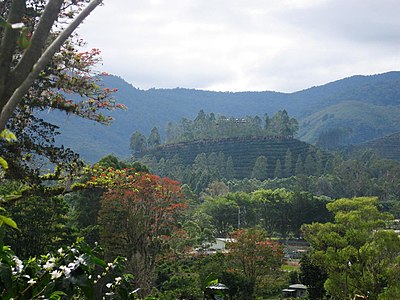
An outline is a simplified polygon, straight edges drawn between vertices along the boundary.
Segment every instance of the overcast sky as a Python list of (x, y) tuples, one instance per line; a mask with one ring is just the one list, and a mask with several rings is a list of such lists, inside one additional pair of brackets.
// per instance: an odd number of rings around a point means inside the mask
[(78, 31), (90, 46), (102, 50), (103, 64), (101, 70), (117, 75), (141, 89), (182, 87), (222, 91), (263, 91), (268, 90), (292, 92), (357, 74), (369, 75), (400, 69), (400, 0), (394, 0), (112, 0), (104, 0), (105, 5), (96, 9)]

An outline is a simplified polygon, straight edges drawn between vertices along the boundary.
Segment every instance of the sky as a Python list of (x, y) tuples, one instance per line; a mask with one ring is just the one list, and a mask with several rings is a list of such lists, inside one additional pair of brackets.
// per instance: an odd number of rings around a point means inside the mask
[(179, 87), (219, 91), (266, 91), (293, 92), (354, 75), (371, 75), (400, 69), (400, 0), (394, 0), (111, 0), (104, 0), (104, 6), (97, 8), (80, 27), (78, 32), (87, 42), (89, 48), (99, 48), (102, 52), (103, 63), (98, 69), (119, 76), (139, 89)]

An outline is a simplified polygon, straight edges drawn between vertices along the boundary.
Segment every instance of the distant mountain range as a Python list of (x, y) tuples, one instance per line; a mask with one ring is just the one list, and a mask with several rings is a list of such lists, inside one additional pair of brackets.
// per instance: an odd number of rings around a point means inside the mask
[(165, 126), (169, 121), (178, 122), (182, 117), (194, 118), (202, 108), (206, 113), (212, 112), (228, 116), (262, 115), (267, 112), (270, 116), (280, 109), (286, 109), (290, 115), (299, 120), (300, 128), (297, 138), (310, 143), (316, 143), (321, 133), (333, 128), (349, 128), (351, 133), (345, 143), (360, 143), (400, 131), (400, 72), (394, 71), (382, 74), (365, 76), (357, 75), (319, 86), (292, 93), (283, 93), (267, 91), (263, 92), (215, 92), (181, 88), (139, 90), (119, 77), (113, 75), (104, 77), (102, 84), (110, 88), (118, 88), (116, 95), (118, 101), (127, 105), (128, 111), (115, 111), (110, 114), (116, 119), (111, 126), (96, 124), (90, 121), (53, 112), (41, 116), (48, 121), (59, 125), (61, 133), (57, 141), (79, 153), (85, 161), (94, 162), (106, 155), (112, 153), (123, 158), (129, 156), (129, 142), (131, 134), (137, 130), (147, 135), (154, 126), (158, 127), (162, 133)]

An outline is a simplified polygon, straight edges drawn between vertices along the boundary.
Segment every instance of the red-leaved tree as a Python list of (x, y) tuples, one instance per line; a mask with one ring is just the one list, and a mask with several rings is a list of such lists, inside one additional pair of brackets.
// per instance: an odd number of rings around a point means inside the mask
[(261, 275), (267, 275), (276, 270), (281, 266), (283, 255), (283, 250), (281, 244), (266, 238), (266, 234), (264, 230), (255, 228), (237, 230), (233, 235), (236, 241), (230, 244), (229, 248), (230, 248), (229, 256), (232, 261), (236, 263), (237, 270), (251, 280), (256, 281), (257, 277)]
[(110, 168), (92, 179), (89, 184), (93, 185), (110, 183), (110, 188), (103, 196), (99, 214), (100, 234), (101, 241), (105, 247), (106, 255), (110, 258), (120, 255), (127, 257), (127, 263), (128, 271), (134, 274), (137, 282), (137, 286), (141, 288), (144, 296), (148, 293), (153, 285), (155, 277), (155, 268), (157, 260), (167, 247), (167, 242), (177, 225), (177, 218), (187, 206), (180, 191), (180, 186), (178, 182), (146, 173), (132, 172), (128, 169), (122, 170), (115, 170)]

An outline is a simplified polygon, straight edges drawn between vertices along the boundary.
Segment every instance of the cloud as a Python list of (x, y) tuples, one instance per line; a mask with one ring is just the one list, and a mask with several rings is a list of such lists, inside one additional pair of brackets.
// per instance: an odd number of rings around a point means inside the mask
[(399, 69), (400, 21), (396, 14), (400, 8), (399, 0), (269, 0), (237, 0), (233, 1), (221, 0), (206, 1), (202, 0), (110, 0), (105, 2), (105, 6), (96, 10), (81, 27), (80, 31), (91, 47), (98, 47), (103, 51), (104, 70), (119, 75), (139, 88), (164, 87), (181, 87), (236, 91), (241, 90), (265, 90), (294, 91), (355, 74), (369, 74)]

